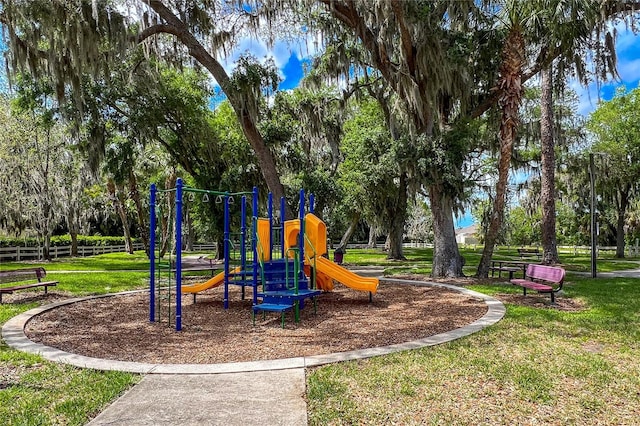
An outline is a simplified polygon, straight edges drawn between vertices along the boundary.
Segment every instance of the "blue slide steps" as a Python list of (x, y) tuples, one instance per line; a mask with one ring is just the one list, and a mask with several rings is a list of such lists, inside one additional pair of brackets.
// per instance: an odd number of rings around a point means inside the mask
[[(264, 281), (262, 284), (262, 292), (258, 293), (258, 297), (261, 298), (261, 302), (253, 306), (253, 320), (255, 325), (255, 314), (261, 310), (264, 316), (265, 311), (276, 312), (281, 312), (282, 318), (282, 326), (284, 329), (284, 316), (286, 311), (294, 309), (296, 322), (299, 321), (299, 309), (303, 307), (304, 300), (308, 298), (312, 299), (314, 303), (314, 313), (316, 306), (315, 296), (322, 294), (320, 290), (309, 289), (309, 281), (302, 270), (298, 274), (298, 290), (293, 289), (295, 277), (293, 261), (286, 259), (280, 259), (264, 263), (263, 271)], [(288, 261), (288, 265), (284, 264)]]

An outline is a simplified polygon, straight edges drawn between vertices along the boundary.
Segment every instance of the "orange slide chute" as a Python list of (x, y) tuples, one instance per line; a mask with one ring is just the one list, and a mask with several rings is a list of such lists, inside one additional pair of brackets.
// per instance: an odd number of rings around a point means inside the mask
[[(213, 288), (217, 287), (224, 283), (224, 271), (216, 275), (210, 279), (202, 283), (198, 283), (189, 285), (183, 285), (181, 288), (182, 293), (197, 293)], [(240, 267), (235, 268), (235, 269), (230, 271), (230, 273), (236, 273), (241, 271)]]
[[(311, 212), (305, 215), (305, 272), (309, 277), (310, 273), (309, 264), (316, 266), (316, 284), (319, 289), (330, 292), (333, 288), (333, 280), (337, 281), (355, 290), (376, 293), (379, 283), (377, 278), (360, 276), (342, 267), (322, 256), (327, 253), (327, 233), (326, 224)], [(292, 247), (297, 247), (300, 230), (300, 221), (296, 219), (284, 222), (284, 242), (286, 251)], [(264, 222), (258, 222), (258, 229), (261, 240), (268, 240), (268, 220), (264, 218)], [(262, 251), (268, 252), (267, 248), (262, 248)]]
[(316, 257), (316, 266), (319, 277), (321, 274), (326, 276), (339, 282), (346, 286), (356, 290), (369, 292), (375, 294), (379, 285), (379, 281), (377, 278), (369, 277), (363, 277), (352, 272), (323, 257)]

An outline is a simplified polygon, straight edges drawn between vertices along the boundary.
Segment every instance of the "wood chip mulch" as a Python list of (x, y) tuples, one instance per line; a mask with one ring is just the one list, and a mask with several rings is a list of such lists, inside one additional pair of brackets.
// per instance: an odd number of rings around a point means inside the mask
[(183, 296), (182, 331), (177, 333), (167, 322), (168, 301), (163, 301), (162, 322), (149, 322), (149, 296), (147, 292), (130, 295), (110, 297), (85, 301), (57, 308), (37, 316), (27, 324), (26, 333), (31, 340), (76, 354), (109, 359), (153, 363), (217, 363), (275, 359), (323, 354), (396, 344), (430, 336), (455, 329), (470, 323), (483, 316), (488, 310), (483, 300), (440, 287), (401, 285), (382, 283), (371, 304), (366, 293), (356, 291), (337, 285), (333, 292), (323, 294), (318, 298), (317, 315), (311, 302), (305, 303), (300, 322), (295, 323), (291, 312), (286, 314), (285, 329), (281, 328), (279, 314), (267, 313), (265, 321), (259, 313), (255, 327), (251, 319), (251, 299), (241, 300), (240, 289), (233, 287), (230, 292), (230, 309), (223, 310), (223, 289), (217, 288), (198, 295), (195, 305), (191, 296)]

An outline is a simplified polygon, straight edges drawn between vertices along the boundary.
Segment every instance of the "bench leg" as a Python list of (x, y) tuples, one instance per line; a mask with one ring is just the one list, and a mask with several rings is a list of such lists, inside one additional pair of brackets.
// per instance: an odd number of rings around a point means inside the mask
[(555, 304), (555, 300), (554, 293), (553, 291), (550, 292), (551, 298), (551, 304)]

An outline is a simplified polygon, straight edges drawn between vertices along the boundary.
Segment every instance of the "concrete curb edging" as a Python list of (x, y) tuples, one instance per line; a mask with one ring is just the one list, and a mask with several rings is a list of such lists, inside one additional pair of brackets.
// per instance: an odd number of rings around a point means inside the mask
[(2, 328), (2, 337), (9, 346), (20, 351), (39, 355), (50, 361), (68, 364), (83, 368), (102, 370), (111, 370), (144, 374), (215, 374), (274, 370), (313, 367), (338, 362), (368, 358), (408, 350), (441, 344), (472, 334), (498, 322), (505, 316), (506, 309), (502, 303), (493, 297), (468, 289), (440, 283), (384, 278), (380, 278), (384, 282), (421, 286), (438, 286), (453, 290), (484, 300), (488, 307), (487, 313), (476, 321), (457, 329), (425, 338), (394, 345), (336, 353), (283, 359), (215, 364), (154, 364), (101, 359), (74, 354), (33, 342), (24, 333), (25, 326), (34, 316), (58, 307), (82, 301), (118, 295), (131, 294), (140, 291), (135, 291), (71, 299), (32, 309), (8, 320)]

